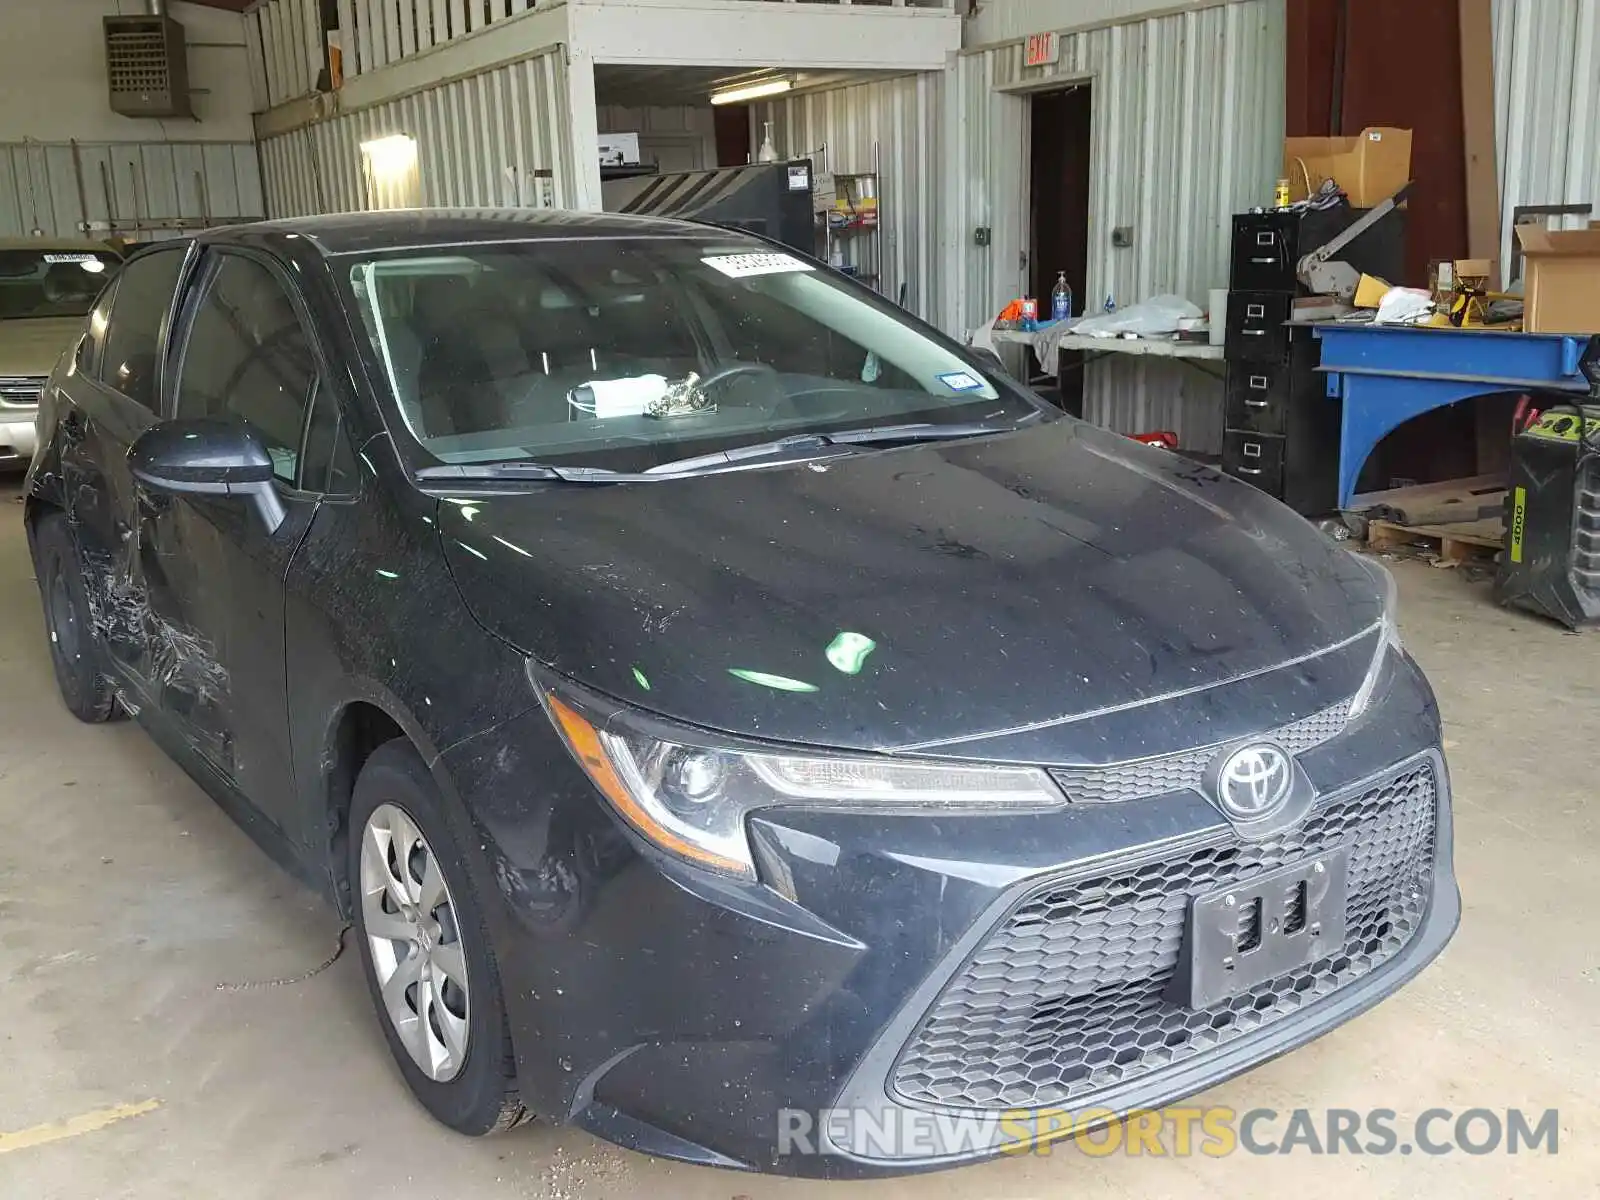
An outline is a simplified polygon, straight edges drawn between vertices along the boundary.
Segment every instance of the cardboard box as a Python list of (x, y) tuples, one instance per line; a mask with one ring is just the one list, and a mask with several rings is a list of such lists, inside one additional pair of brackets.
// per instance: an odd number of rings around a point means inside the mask
[(1289, 180), (1292, 200), (1306, 199), (1309, 190), (1314, 193), (1326, 179), (1333, 179), (1346, 193), (1353, 208), (1371, 208), (1395, 193), (1411, 179), (1412, 130), (1392, 128), (1367, 128), (1357, 137), (1285, 139), (1282, 177)]
[(1553, 230), (1537, 224), (1520, 224), (1516, 229), (1524, 257), (1525, 331), (1537, 333), (1600, 333), (1600, 224), (1581, 230)]

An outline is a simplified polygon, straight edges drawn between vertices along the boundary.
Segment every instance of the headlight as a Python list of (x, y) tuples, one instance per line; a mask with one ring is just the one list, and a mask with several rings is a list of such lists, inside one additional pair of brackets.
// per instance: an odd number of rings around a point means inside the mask
[(700, 865), (748, 877), (755, 875), (744, 822), (752, 810), (777, 805), (927, 809), (941, 811), (1039, 810), (1064, 806), (1065, 799), (1043, 771), (1030, 768), (920, 762), (868, 756), (822, 756), (731, 747), (699, 732), (672, 729), (658, 720), (607, 705), (590, 704), (567, 693), (540, 688), (547, 711), (575, 759), (621, 817), (656, 847)]
[(1373, 660), (1360, 688), (1352, 699), (1349, 715), (1351, 722), (1360, 716), (1370, 704), (1376, 691), (1391, 650), (1398, 652), (1402, 647), (1397, 621), (1398, 591), (1394, 575), (1381, 564), (1372, 559), (1357, 555), (1357, 559), (1382, 587), (1383, 608), (1380, 620), (1380, 634)]

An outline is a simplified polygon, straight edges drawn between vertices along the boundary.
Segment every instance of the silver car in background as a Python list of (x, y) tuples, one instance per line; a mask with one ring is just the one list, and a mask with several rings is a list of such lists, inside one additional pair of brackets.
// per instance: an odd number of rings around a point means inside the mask
[(0, 470), (26, 468), (36, 445), (35, 422), (41, 387), (63, 353), (73, 348), (83, 331), (84, 319), (122, 258), (104, 243), (83, 240), (0, 239)]

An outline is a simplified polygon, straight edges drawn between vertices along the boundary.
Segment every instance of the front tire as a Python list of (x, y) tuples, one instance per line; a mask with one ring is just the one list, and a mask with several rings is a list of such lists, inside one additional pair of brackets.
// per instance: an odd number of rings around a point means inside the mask
[(405, 1081), (420, 1103), (441, 1123), (466, 1135), (481, 1136), (507, 1130), (529, 1118), (518, 1090), (497, 965), (465, 861), (447, 820), (439, 792), (421, 759), (407, 743), (396, 740), (377, 749), (366, 762), (355, 784), (351, 810), (348, 866), (358, 946), (368, 986), (385, 1039)]
[(49, 513), (36, 522), (34, 539), (36, 574), (41, 595), (53, 666), (62, 700), (71, 713), (84, 723), (100, 723), (122, 716), (113, 686), (102, 669), (102, 646), (96, 633), (75, 548), (65, 514)]

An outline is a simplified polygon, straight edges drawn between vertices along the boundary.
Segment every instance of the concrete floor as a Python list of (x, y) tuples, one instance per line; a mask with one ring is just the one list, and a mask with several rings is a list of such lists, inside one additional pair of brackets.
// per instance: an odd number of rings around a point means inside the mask
[[(1562, 1110), (1559, 1156), (1360, 1157), (1090, 1158), (1070, 1149), (904, 1181), (829, 1186), (667, 1165), (612, 1148), (576, 1131), (533, 1128), (477, 1143), (435, 1127), (404, 1094), (381, 1041), (352, 955), (301, 984), (227, 991), (218, 986), (299, 974), (325, 959), (335, 942), (336, 919), (280, 871), (132, 724), (83, 727), (60, 707), (50, 673), (35, 590), (11, 494), (0, 500), (0, 841), (0, 1194), (22, 1198), (417, 1198), (542, 1197), (577, 1200), (650, 1192), (656, 1200), (776, 1197), (980, 1198), (1213, 1196), (1262, 1197), (1592, 1195), (1600, 1185), (1600, 883), (1600, 806), (1595, 803), (1594, 747), (1600, 744), (1600, 643), (1490, 606), (1486, 586), (1421, 564), (1399, 563), (1405, 637), (1440, 692), (1456, 789), (1457, 861), (1466, 907), (1461, 931), (1445, 955), (1399, 996), (1317, 1043), (1210, 1092), (1201, 1101), (1235, 1107), (1392, 1107), (1405, 1119), (1430, 1107)], [(160, 1106), (97, 1129), (103, 1111), (150, 1100)], [(40, 1145), (40, 1125), (78, 1120)]]

